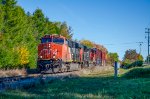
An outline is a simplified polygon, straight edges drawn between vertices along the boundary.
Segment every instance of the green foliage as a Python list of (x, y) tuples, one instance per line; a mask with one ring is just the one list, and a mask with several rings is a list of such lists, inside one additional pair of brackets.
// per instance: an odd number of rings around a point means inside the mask
[(42, 36), (43, 34), (44, 36), (45, 28), (45, 21), (46, 23), (45, 17), (41, 9), (36, 9), (34, 13), (33, 14), (32, 18), (34, 23), (33, 26), (34, 24), (34, 28), (36, 28), (36, 32), (35, 32), (37, 40), (38, 38), (39, 40)]
[(123, 66), (126, 66), (132, 63), (130, 61), (129, 59), (125, 59), (122, 63)]
[(1, 40), (1, 35), (3, 26), (4, 16), (4, 14), (2, 10), (2, 5), (0, 3), (0, 38)]
[(24, 10), (24, 9), (16, 4), (17, 3), (16, 0), (0, 0), (0, 68), (21, 68), (23, 67), (36, 68), (37, 54), (37, 48), (40, 38), (46, 34), (59, 34), (64, 36), (69, 39), (70, 39), (72, 38), (72, 34), (70, 28), (71, 27), (68, 27), (66, 22), (52, 22), (46, 17), (44, 15), (41, 9), (36, 9), (34, 13), (32, 14), (31, 15), (28, 11), (27, 15)]
[(117, 53), (108, 53), (108, 56), (107, 63), (112, 65), (113, 66), (115, 61), (119, 62), (117, 61), (119, 61), (119, 57)]
[(59, 31), (60, 35), (61, 35), (68, 38), (69, 39), (71, 39), (73, 34), (70, 32), (72, 31), (71, 27), (68, 27), (66, 22), (63, 22), (60, 26), (60, 33)]
[(143, 65), (143, 61), (139, 60), (138, 60), (132, 63), (133, 68), (134, 67), (138, 66), (139, 67)]
[(128, 78), (137, 78), (142, 77), (142, 78), (146, 77), (150, 77), (150, 68), (134, 68), (132, 69), (128, 72), (123, 75), (123, 77)]
[(139, 67), (143, 66), (143, 61), (139, 60), (136, 61), (132, 63), (127, 62), (123, 62), (122, 66), (123, 64), (123, 68), (130, 69), (128, 68)]

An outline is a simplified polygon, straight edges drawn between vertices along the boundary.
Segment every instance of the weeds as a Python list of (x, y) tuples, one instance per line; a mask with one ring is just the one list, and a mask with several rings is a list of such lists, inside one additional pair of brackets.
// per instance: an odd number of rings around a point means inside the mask
[(27, 74), (26, 70), (24, 69), (11, 69), (13, 70), (9, 69), (11, 70), (0, 70), (0, 77), (9, 77), (22, 75), (22, 76)]

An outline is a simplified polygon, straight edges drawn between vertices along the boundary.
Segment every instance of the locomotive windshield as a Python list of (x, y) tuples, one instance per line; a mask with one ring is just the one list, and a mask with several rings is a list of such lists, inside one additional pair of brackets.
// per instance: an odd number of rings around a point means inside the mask
[(64, 44), (64, 39), (62, 38), (58, 38), (54, 37), (53, 40), (54, 43), (60, 44)]
[(42, 38), (41, 40), (41, 44), (42, 43), (52, 42), (52, 39), (50, 38)]
[(54, 38), (43, 38), (41, 39), (41, 43), (44, 43), (53, 42), (57, 44), (64, 44), (64, 39), (62, 38), (52, 37)]

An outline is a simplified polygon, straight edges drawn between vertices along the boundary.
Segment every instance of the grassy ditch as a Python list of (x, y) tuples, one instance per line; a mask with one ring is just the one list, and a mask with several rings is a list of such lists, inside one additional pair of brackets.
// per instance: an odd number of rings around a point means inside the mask
[[(87, 70), (83, 70), (79, 72), (78, 73), (80, 77), (67, 79), (69, 78), (67, 78), (53, 81), (49, 83), (40, 85), (40, 86), (29, 88), (18, 90), (9, 90), (0, 93), (0, 97), (5, 99), (11, 98), (9, 99), (32, 98), (41, 98), (45, 99), (46, 98), (65, 99), (84, 99), (82, 98), (91, 99), (110, 99), (114, 98), (121, 99), (134, 99), (149, 99), (150, 97), (150, 77), (146, 76), (139, 77), (135, 74), (137, 73), (132, 73), (134, 70), (137, 71), (137, 69), (144, 69), (143, 73), (147, 68), (149, 70), (150, 67), (144, 68), (137, 68), (128, 70), (124, 70), (122, 69), (121, 68), (119, 77), (116, 79), (114, 79), (113, 74), (113, 68), (109, 67), (105, 68), (99, 68)], [(130, 76), (127, 74), (135, 75), (137, 76)], [(146, 74), (149, 75), (150, 71), (148, 74), (146, 70)], [(137, 72), (138, 74), (141, 72)]]

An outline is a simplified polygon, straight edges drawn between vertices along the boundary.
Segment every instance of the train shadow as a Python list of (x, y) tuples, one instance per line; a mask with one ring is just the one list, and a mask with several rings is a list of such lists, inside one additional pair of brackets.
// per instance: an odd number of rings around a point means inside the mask
[(35, 74), (40, 73), (40, 71), (39, 73), (37, 69), (26, 69), (26, 71), (28, 75), (33, 74)]

